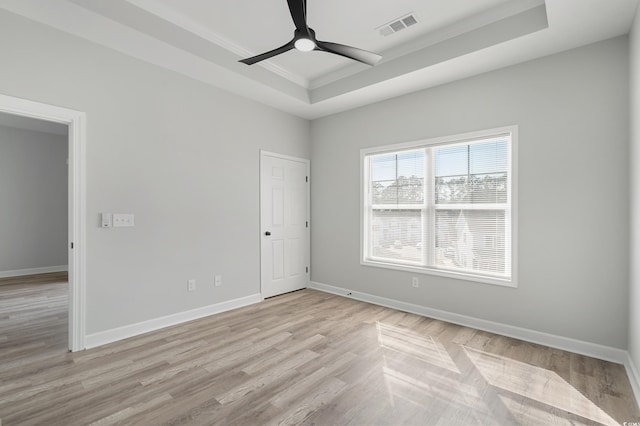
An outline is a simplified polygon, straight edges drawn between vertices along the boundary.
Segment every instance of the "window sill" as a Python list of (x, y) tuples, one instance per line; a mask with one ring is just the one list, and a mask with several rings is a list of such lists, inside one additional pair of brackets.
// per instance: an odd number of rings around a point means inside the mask
[(517, 288), (517, 283), (513, 277), (510, 279), (463, 273), (460, 272), (448, 271), (421, 266), (406, 265), (391, 263), (369, 259), (359, 262), (364, 266), (383, 268), (409, 272), (457, 279), (500, 286), (504, 287)]

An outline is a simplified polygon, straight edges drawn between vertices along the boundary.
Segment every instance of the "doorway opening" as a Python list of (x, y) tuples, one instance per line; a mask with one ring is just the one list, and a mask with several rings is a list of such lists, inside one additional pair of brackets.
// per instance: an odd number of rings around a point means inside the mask
[[(57, 128), (61, 125), (67, 129), (67, 156), (68, 160), (67, 175), (67, 220), (66, 257), (68, 273), (68, 342), (67, 346), (70, 351), (84, 350), (85, 324), (85, 240), (86, 230), (85, 197), (85, 127), (86, 117), (83, 112), (0, 94), (0, 113), (17, 121), (29, 122), (33, 125), (48, 128)], [(54, 274), (61, 271), (46, 271), (35, 268), (35, 272), (49, 272)], [(59, 280), (59, 277), (44, 276), (45, 279)], [(21, 270), (22, 275), (29, 270)], [(39, 212), (44, 216), (48, 212)]]

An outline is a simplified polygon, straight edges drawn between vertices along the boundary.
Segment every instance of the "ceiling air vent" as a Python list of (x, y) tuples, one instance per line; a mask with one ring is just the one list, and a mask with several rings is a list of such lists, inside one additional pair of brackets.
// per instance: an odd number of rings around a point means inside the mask
[(417, 23), (418, 21), (413, 13), (408, 13), (410, 14), (405, 15), (382, 26), (377, 28), (380, 34), (384, 36), (388, 36), (395, 33), (400, 31)]

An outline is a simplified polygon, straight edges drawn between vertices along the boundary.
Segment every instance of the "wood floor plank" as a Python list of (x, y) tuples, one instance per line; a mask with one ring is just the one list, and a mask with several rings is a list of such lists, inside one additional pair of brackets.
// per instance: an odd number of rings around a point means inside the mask
[(54, 272), (51, 273), (27, 275), (12, 277), (0, 278), (0, 285), (30, 285), (36, 284), (67, 283), (68, 279), (68, 272)]
[(313, 290), (303, 290), (272, 298), (260, 303), (77, 353), (67, 353), (67, 285), (64, 273), (0, 280), (0, 425), (248, 425), (264, 424), (355, 425), (414, 425), (618, 424), (640, 421), (640, 414), (623, 366)]

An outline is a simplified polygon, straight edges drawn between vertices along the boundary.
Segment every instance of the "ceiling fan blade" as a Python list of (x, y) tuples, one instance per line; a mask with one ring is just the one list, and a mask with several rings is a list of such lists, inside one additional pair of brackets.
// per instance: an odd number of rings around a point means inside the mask
[(287, 0), (291, 16), (295, 25), (296, 29), (297, 29), (306, 33), (307, 31), (306, 5), (306, 0)]
[(366, 64), (372, 66), (382, 59), (382, 56), (372, 52), (349, 46), (330, 42), (320, 41), (316, 41), (317, 50), (319, 50), (340, 55)]
[(249, 58), (243, 59), (239, 61), (248, 65), (252, 65), (256, 63), (270, 58), (286, 52), (290, 50), (294, 49), (294, 42), (293, 40), (282, 46), (267, 52)]

